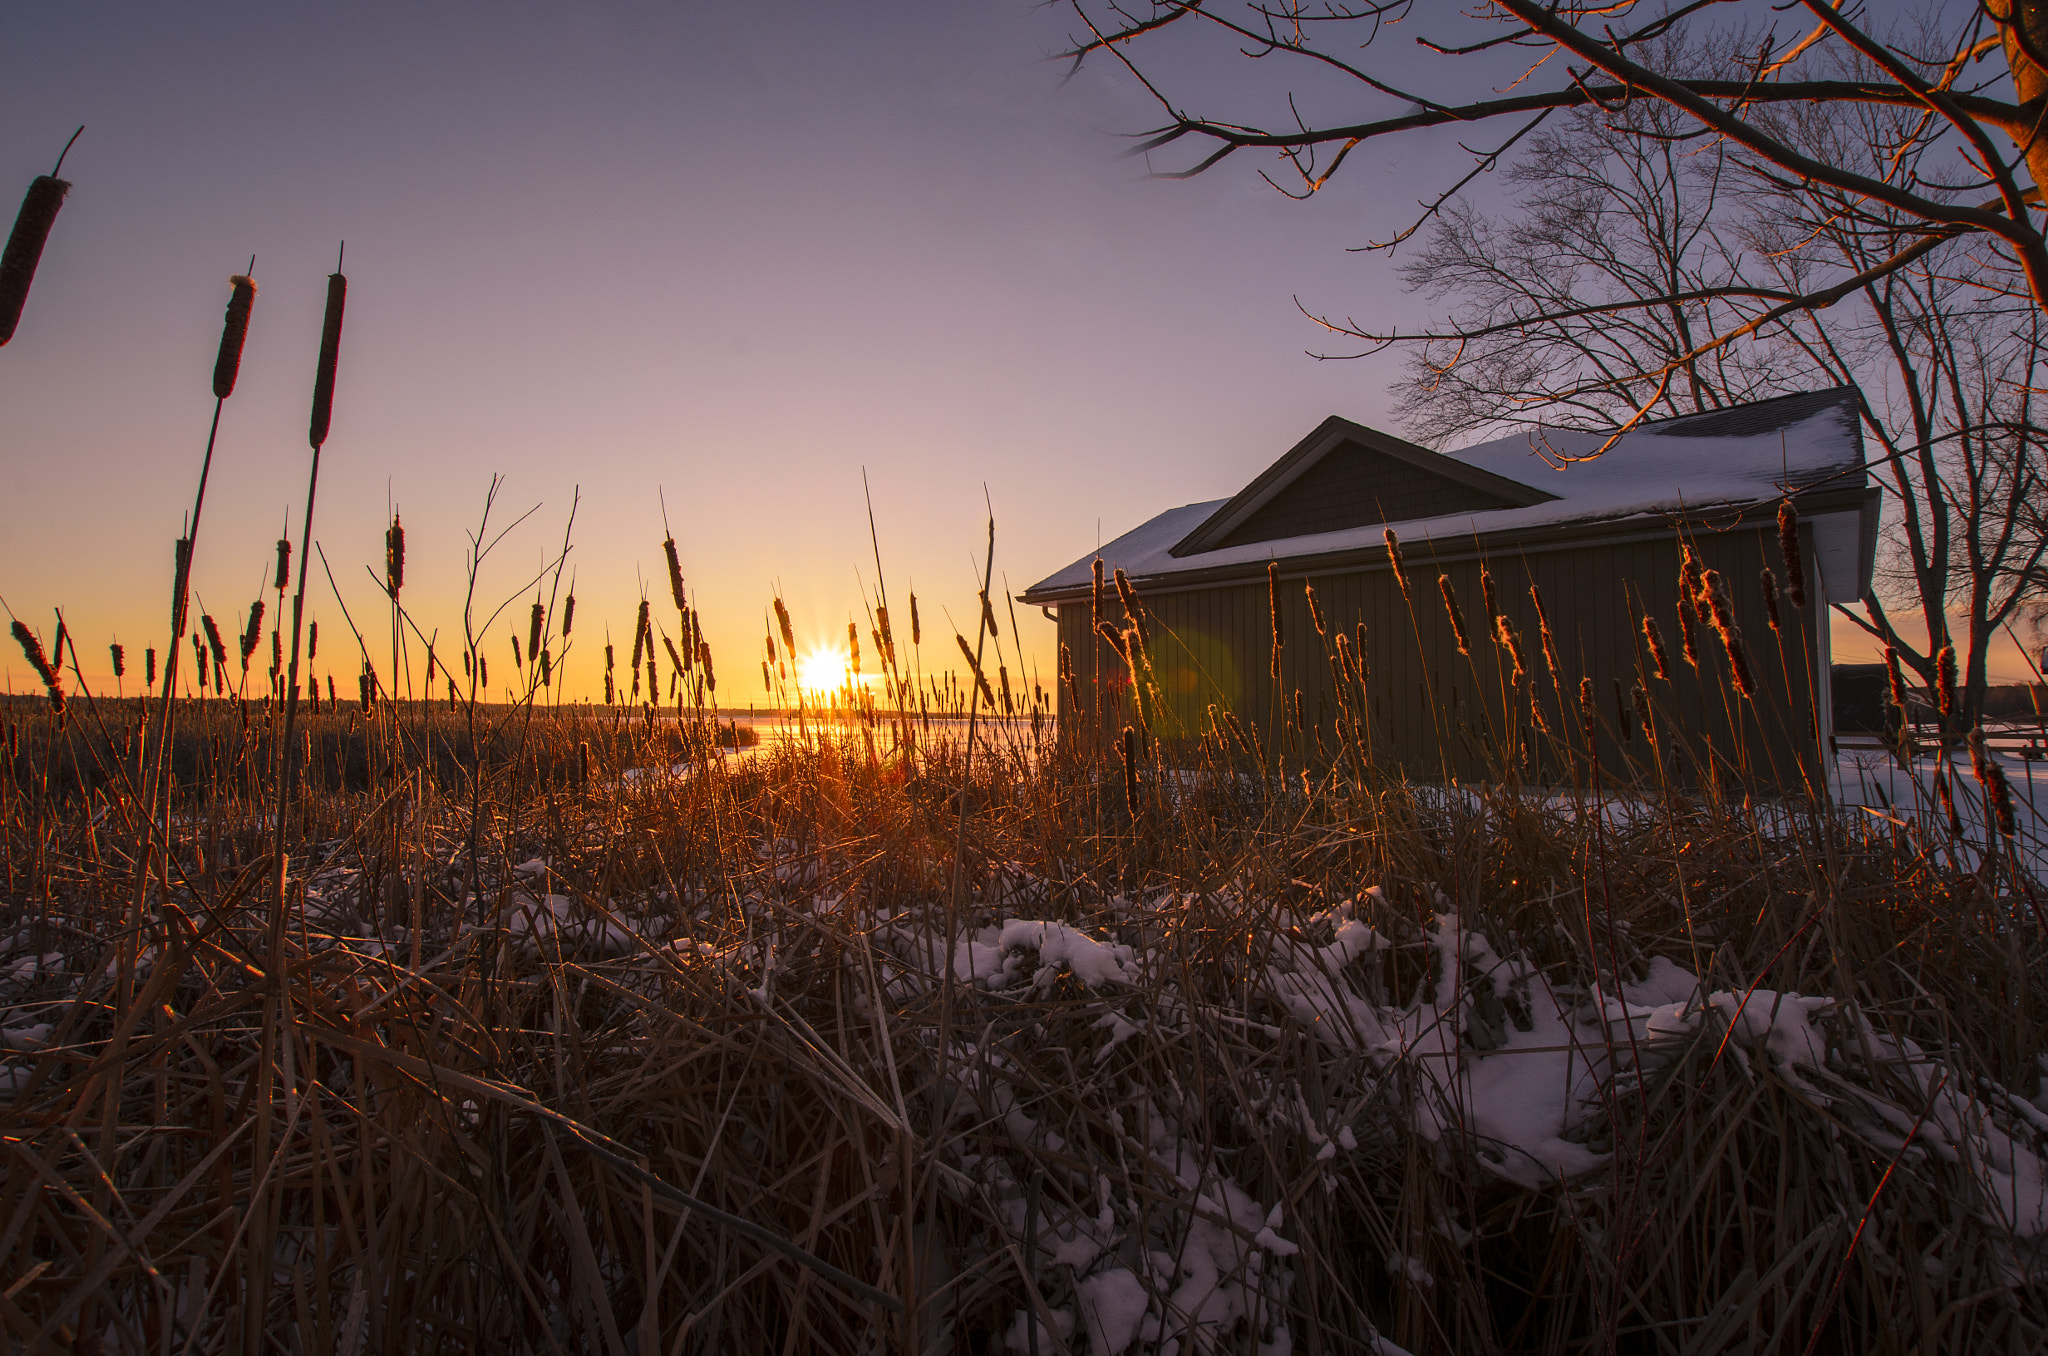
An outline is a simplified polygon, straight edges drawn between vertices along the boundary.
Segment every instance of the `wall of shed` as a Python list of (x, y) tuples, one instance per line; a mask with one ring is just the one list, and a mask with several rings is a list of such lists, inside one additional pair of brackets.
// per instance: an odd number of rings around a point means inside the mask
[[(1738, 696), (1721, 642), (1711, 627), (1694, 616), (1697, 670), (1684, 659), (1678, 603), (1681, 547), (1676, 538), (1603, 544), (1489, 560), (1497, 597), (1521, 638), (1526, 673), (1519, 687), (1509, 681), (1512, 664), (1488, 630), (1477, 559), (1433, 564), (1427, 543), (1404, 547), (1408, 600), (1386, 566), (1340, 573), (1283, 575), (1281, 675), (1277, 689), (1270, 676), (1272, 637), (1265, 581), (1141, 596), (1150, 629), (1149, 656), (1160, 699), (1154, 730), (1166, 739), (1200, 736), (1226, 711), (1291, 764), (1335, 756), (1344, 701), (1329, 660), (1336, 631), (1342, 628), (1365, 657), (1361, 724), (1372, 762), (1383, 771), (1422, 780), (1493, 780), (1512, 762), (1523, 778), (1560, 782), (1585, 773), (1579, 681), (1590, 677), (1598, 711), (1595, 741), (1606, 777), (1662, 773), (1690, 785), (1709, 778), (1794, 790), (1822, 775), (1815, 734), (1824, 731), (1825, 618), (1810, 540), (1804, 555), (1808, 601), (1802, 612), (1780, 596), (1781, 631), (1769, 626), (1760, 576), (1765, 566), (1786, 579), (1774, 529), (1761, 525), (1693, 536), (1702, 568), (1719, 570), (1727, 582), (1757, 688), (1753, 700)], [(1092, 632), (1091, 603), (1085, 599), (1058, 607), (1060, 642), (1072, 661), (1075, 682), (1060, 684), (1060, 715), (1070, 728), (1130, 723), (1136, 706), (1123, 660)], [(1531, 584), (1539, 590), (1550, 619), (1562, 673), (1554, 685), (1545, 662)], [(1667, 650), (1669, 680), (1657, 678), (1640, 627), (1646, 613), (1657, 620)], [(1437, 582), (1447, 575), (1464, 617), (1470, 653), (1462, 656)], [(1303, 584), (1313, 584), (1329, 636), (1316, 634)], [(1112, 588), (1103, 602), (1106, 619), (1121, 626), (1124, 615)], [(1654, 753), (1643, 727), (1644, 700), (1661, 744)], [(1532, 699), (1555, 740), (1537, 734)]]

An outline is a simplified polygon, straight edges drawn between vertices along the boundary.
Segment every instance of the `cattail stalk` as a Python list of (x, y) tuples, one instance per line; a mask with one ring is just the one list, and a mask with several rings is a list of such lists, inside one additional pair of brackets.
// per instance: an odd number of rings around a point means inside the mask
[(1136, 730), (1130, 726), (1125, 726), (1118, 746), (1122, 759), (1127, 810), (1134, 820), (1139, 816), (1138, 739)]
[(1282, 654), (1284, 646), (1284, 631), (1279, 590), (1279, 573), (1277, 561), (1269, 561), (1268, 570), (1269, 598), (1269, 617), (1272, 641), (1270, 664), (1270, 676), (1277, 692), (1282, 679)]

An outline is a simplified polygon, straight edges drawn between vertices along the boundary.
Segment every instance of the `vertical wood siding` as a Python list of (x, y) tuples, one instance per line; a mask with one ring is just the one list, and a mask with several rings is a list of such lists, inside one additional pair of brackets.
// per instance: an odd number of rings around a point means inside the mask
[[(1282, 579), (1282, 679), (1277, 691), (1269, 675), (1272, 641), (1265, 581), (1140, 597), (1151, 624), (1150, 661), (1163, 700), (1154, 732), (1167, 739), (1204, 735), (1217, 714), (1228, 711), (1292, 764), (1334, 756), (1344, 703), (1330, 661), (1338, 627), (1360, 644), (1365, 679), (1360, 716), (1373, 764), (1391, 773), (1429, 781), (1492, 780), (1510, 772), (1543, 782), (1584, 779), (1590, 770), (1579, 698), (1581, 678), (1592, 679), (1594, 744), (1604, 779), (1663, 773), (1688, 784), (1711, 780), (1795, 789), (1816, 786), (1822, 766), (1816, 745), (1820, 615), (1811, 547), (1805, 554), (1809, 603), (1803, 614), (1780, 597), (1782, 631), (1768, 626), (1759, 574), (1767, 566), (1785, 580), (1774, 529), (1763, 525), (1690, 534), (1702, 567), (1722, 572), (1757, 683), (1753, 700), (1738, 696), (1721, 642), (1707, 621), (1694, 617), (1698, 669), (1683, 659), (1679, 613), (1681, 547), (1677, 537), (1489, 559), (1497, 597), (1521, 638), (1527, 676), (1516, 687), (1483, 605), (1478, 560), (1438, 565), (1427, 542), (1403, 546), (1409, 597), (1386, 567)], [(1071, 653), (1084, 706), (1099, 702), (1102, 719), (1118, 725), (1135, 719), (1124, 662), (1091, 632), (1090, 603), (1085, 599), (1058, 607), (1060, 643)], [(1655, 616), (1667, 649), (1670, 679), (1656, 678), (1639, 619)], [(1460, 655), (1437, 582), (1447, 575), (1464, 617), (1471, 653)], [(1530, 585), (1539, 589), (1553, 628), (1560, 671), (1554, 679), (1546, 663)], [(1093, 720), (1062, 684), (1059, 709), (1063, 722)], [(1329, 634), (1316, 634), (1303, 583), (1314, 585)], [(1113, 590), (1106, 590), (1104, 616), (1118, 627), (1126, 622)], [(1537, 736), (1532, 701), (1553, 738)], [(1303, 723), (1293, 720), (1298, 691)]]

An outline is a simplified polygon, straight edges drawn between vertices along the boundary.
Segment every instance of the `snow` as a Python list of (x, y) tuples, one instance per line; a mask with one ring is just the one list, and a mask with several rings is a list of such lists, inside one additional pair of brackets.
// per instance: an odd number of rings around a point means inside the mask
[[(1454, 459), (1558, 497), (1535, 505), (1410, 520), (1233, 546), (1174, 558), (1170, 550), (1230, 500), (1220, 499), (1171, 508), (1101, 548), (1105, 569), (1123, 569), (1139, 587), (1178, 573), (1232, 566), (1257, 567), (1270, 560), (1379, 547), (1389, 526), (1405, 545), (1578, 522), (1642, 518), (1660, 523), (1673, 514), (1781, 498), (1789, 485), (1861, 486), (1865, 481), (1855, 414), (1837, 403), (1783, 428), (1746, 436), (1696, 437), (1679, 435), (1672, 423), (1644, 425), (1618, 438), (1608, 450), (1588, 460), (1611, 435), (1554, 429), (1518, 433), (1451, 453)], [(1092, 553), (1030, 587), (1027, 597), (1088, 588), (1092, 581)], [(1861, 593), (1860, 580), (1840, 580), (1829, 572), (1829, 596), (1851, 599)]]
[[(1968, 752), (1953, 753), (1946, 761), (1946, 772), (1962, 833), (1956, 836), (1940, 803), (1935, 780), (1944, 763), (1938, 756), (1915, 757), (1909, 772), (1889, 753), (1872, 749), (1842, 749), (1834, 762), (1829, 792), (1837, 805), (1861, 812), (1873, 828), (1888, 824), (1920, 835), (1930, 846), (1955, 855), (1957, 865), (1974, 870), (1989, 832), (1983, 791), (1975, 780)], [(2023, 759), (2012, 751), (1987, 750), (1988, 756), (2002, 768), (2012, 788), (2016, 825), (2013, 848), (2037, 880), (2048, 881), (2048, 761)]]

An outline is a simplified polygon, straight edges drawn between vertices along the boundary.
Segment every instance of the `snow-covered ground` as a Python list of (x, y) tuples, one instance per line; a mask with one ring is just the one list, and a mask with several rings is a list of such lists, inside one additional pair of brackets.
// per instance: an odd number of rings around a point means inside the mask
[[(1987, 815), (1985, 792), (1975, 779), (1968, 751), (1957, 751), (1945, 759), (1929, 754), (1914, 759), (1909, 773), (1890, 753), (1875, 749), (1842, 749), (1835, 760), (1831, 789), (1836, 803), (1920, 836), (1938, 852), (1954, 852), (1959, 865), (1975, 865), (1994, 830)], [(2011, 787), (2015, 813), (2014, 848), (2033, 876), (2048, 881), (2048, 761), (2023, 759), (2015, 753), (1990, 750), (1987, 756), (2002, 768)], [(1942, 803), (1937, 781), (1945, 769), (1955, 813), (1954, 824)]]

